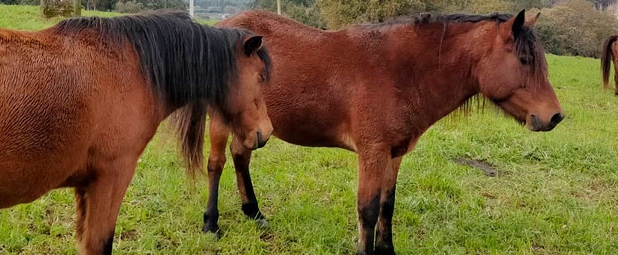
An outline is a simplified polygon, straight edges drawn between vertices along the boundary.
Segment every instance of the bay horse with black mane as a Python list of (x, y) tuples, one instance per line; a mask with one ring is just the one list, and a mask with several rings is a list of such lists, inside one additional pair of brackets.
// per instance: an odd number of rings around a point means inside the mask
[(261, 37), (245, 29), (213, 28), (194, 23), (187, 14), (180, 12), (162, 12), (114, 18), (89, 17), (65, 20), (50, 28), (34, 32), (0, 29), (0, 208), (31, 202), (54, 188), (74, 187), (77, 206), (77, 237), (81, 254), (111, 254), (115, 225), (122, 200), (134, 174), (138, 158), (155, 133), (160, 123), (170, 115), (177, 129), (183, 156), (190, 173), (203, 168), (203, 145), (206, 111), (217, 112), (225, 124), (239, 134), (243, 149), (251, 150), (263, 146), (272, 131), (272, 126), (266, 112), (262, 89), (270, 70), (270, 59)]
[(618, 38), (618, 35), (614, 35), (607, 37), (603, 44), (601, 59), (601, 63), (602, 77), (604, 87), (608, 88), (610, 70), (612, 62), (614, 66), (614, 75), (615, 95), (618, 95), (618, 45), (616, 42)]
[[(469, 15), (452, 15), (409, 17), (380, 24), (358, 25), (335, 31), (324, 31), (308, 27), (273, 13), (261, 11), (248, 11), (222, 21), (216, 26), (239, 27), (249, 29), (263, 35), (273, 60), (273, 71), (270, 83), (264, 90), (268, 112), (274, 127), (274, 136), (291, 143), (306, 146), (340, 147), (358, 153), (358, 254), (394, 254), (391, 225), (394, 209), (396, 181), (402, 157), (413, 149), (419, 138), (432, 124), (462, 106), (478, 93), (533, 131), (550, 131), (564, 118), (559, 102), (547, 76), (547, 66), (543, 48), (533, 30), (538, 14), (526, 20), (523, 9), (518, 15), (494, 14), (489, 16)], [(229, 132), (217, 114), (212, 114), (210, 125), (211, 151), (208, 163), (210, 194), (204, 218), (204, 231), (218, 232), (217, 196), (219, 180), (225, 161), (225, 149)], [(244, 214), (265, 223), (254, 193), (248, 167), (252, 152), (243, 147), (240, 139), (234, 133), (231, 148)]]

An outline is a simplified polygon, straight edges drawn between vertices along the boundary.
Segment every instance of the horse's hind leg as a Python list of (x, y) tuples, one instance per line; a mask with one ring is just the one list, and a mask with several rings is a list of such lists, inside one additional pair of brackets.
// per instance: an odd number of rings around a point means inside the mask
[(393, 158), (390, 165), (387, 169), (382, 185), (380, 204), (380, 211), (377, 223), (376, 235), (375, 252), (376, 255), (382, 255), (386, 254), (391, 255), (395, 254), (394, 247), (392, 241), (392, 219), (394, 211), (396, 183), (402, 157)]
[(211, 122), (209, 131), (211, 143), (211, 148), (207, 166), (209, 183), (209, 196), (206, 210), (203, 216), (204, 225), (203, 228), (203, 232), (207, 233), (209, 232), (216, 233), (218, 239), (221, 235), (218, 224), (219, 213), (218, 208), (218, 192), (220, 179), (226, 160), (225, 150), (229, 133), (228, 129), (221, 124), (217, 123)]
[(77, 239), (80, 247), (80, 254), (95, 255), (112, 253), (112, 246), (115, 226), (119, 210), (127, 188), (131, 181), (136, 166), (137, 158), (131, 160), (110, 162), (101, 166), (96, 169), (96, 179), (92, 182), (82, 187), (76, 187), (75, 192), (77, 207)]
[(367, 255), (374, 254), (374, 234), (376, 225), (380, 211), (380, 205), (382, 185), (384, 178), (384, 173), (389, 166), (391, 160), (390, 149), (377, 147), (375, 148), (364, 148), (359, 151), (359, 167), (357, 208), (358, 212), (358, 227), (359, 231), (358, 248), (357, 254)]
[(237, 183), (238, 189), (241, 197), (242, 205), (242, 212), (249, 217), (257, 221), (260, 226), (265, 227), (269, 225), (267, 221), (259, 209), (257, 200), (254, 191), (249, 170), (249, 166), (252, 152), (244, 147), (241, 141), (235, 137), (234, 138), (230, 147), (235, 167)]

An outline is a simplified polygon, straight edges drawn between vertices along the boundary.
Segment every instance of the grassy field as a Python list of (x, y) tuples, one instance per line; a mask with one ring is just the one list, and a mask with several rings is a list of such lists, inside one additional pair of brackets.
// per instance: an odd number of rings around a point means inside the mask
[[(421, 138), (416, 149), (404, 158), (399, 178), (394, 223), (394, 240), (398, 254), (618, 254), (618, 138), (618, 97), (601, 87), (598, 59), (548, 55), (550, 76), (567, 117), (556, 129), (548, 133), (532, 133), (491, 108), (462, 117), (446, 118), (435, 125)], [(224, 232), (222, 240), (201, 233), (202, 216), (208, 194), (205, 178), (199, 178), (193, 186), (187, 178), (169, 134), (162, 130), (145, 151), (134, 179), (124, 200), (117, 225), (114, 246), (114, 254), (352, 254), (355, 250), (356, 235), (356, 155), (340, 149), (308, 148), (287, 144), (275, 138), (264, 148), (255, 152), (252, 164), (254, 184), (262, 210), (270, 221), (270, 228), (262, 229), (242, 214), (232, 166), (227, 164), (221, 183), (220, 196), (220, 225)], [(0, 254), (76, 254), (74, 235), (75, 208), (71, 189), (53, 191), (33, 203), (20, 205), (0, 211)], [(33, 29), (51, 25), (54, 21), (41, 23), (36, 17), (36, 9), (22, 9), (35, 16), (30, 18), (17, 14), (6, 17), (7, 11), (21, 8), (0, 6), (0, 26)], [(495, 177), (489, 177), (476, 168), (459, 165), (452, 161), (459, 156), (491, 163), (499, 171)]]

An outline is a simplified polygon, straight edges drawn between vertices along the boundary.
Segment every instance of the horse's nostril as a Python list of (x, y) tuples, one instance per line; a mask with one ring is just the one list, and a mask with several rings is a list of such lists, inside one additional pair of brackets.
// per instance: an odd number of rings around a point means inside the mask
[(564, 118), (564, 114), (561, 113), (557, 113), (553, 115), (550, 121), (552, 125), (553, 126), (554, 126), (561, 122)]
[(266, 141), (264, 139), (261, 129), (258, 129), (256, 133), (256, 150), (257, 148), (261, 148), (265, 145)]

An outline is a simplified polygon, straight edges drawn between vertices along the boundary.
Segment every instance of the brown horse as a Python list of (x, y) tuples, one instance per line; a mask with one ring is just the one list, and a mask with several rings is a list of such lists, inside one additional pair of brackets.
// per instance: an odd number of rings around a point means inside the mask
[(611, 62), (613, 62), (614, 66), (614, 75), (615, 95), (618, 95), (618, 46), (616, 42), (618, 38), (618, 35), (612, 35), (607, 38), (604, 42), (603, 47), (603, 51), (601, 57), (601, 62), (602, 78), (604, 87), (608, 88), (610, 70)]
[(173, 116), (188, 169), (194, 171), (202, 168), (206, 107), (219, 114), (235, 133), (239, 132), (244, 149), (254, 149), (263, 145), (273, 129), (267, 115), (261, 87), (269, 73), (269, 56), (262, 44), (262, 38), (243, 29), (212, 28), (193, 23), (188, 15), (177, 11), (115, 18), (81, 18), (66, 20), (46, 30), (29, 32), (0, 29), (0, 209), (33, 201), (54, 188), (74, 187), (77, 206), (77, 238), (82, 254), (111, 254), (115, 225), (120, 206), (135, 169), (139, 157), (163, 120), (177, 110)]
[[(547, 76), (547, 65), (543, 49), (532, 28), (538, 15), (526, 21), (524, 10), (515, 17), (501, 13), (489, 16), (465, 15), (423, 16), (415, 18), (407, 18), (381, 24), (359, 25), (336, 31), (322, 31), (305, 26), (278, 15), (261, 11), (249, 11), (222, 21), (218, 26), (242, 27), (263, 34), (273, 59), (273, 69), (271, 85), (265, 88), (266, 103), (273, 123), (275, 136), (294, 144), (306, 146), (340, 147), (358, 153), (358, 199), (357, 203), (359, 236), (358, 254), (369, 254), (377, 254), (394, 254), (391, 226), (394, 208), (395, 186), (402, 157), (413, 149), (419, 138), (432, 124), (462, 106), (478, 93), (492, 102), (533, 131), (550, 131), (563, 119), (561, 107)], [(229, 132), (217, 115), (213, 115), (210, 126), (211, 152), (208, 164), (210, 195), (204, 218), (204, 231), (217, 231), (218, 208), (217, 203), (218, 184), (225, 160), (225, 149)], [(248, 168), (251, 152), (241, 146), (241, 140), (234, 134), (231, 149), (244, 213), (265, 223), (254, 194)]]

